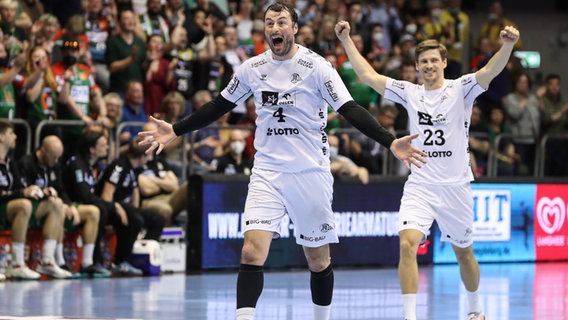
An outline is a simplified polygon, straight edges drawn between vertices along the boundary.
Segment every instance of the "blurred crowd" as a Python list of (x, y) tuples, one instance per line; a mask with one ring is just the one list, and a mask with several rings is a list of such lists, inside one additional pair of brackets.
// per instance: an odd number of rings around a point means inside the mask
[[(264, 8), (273, 1), (253, 0), (68, 0), (64, 1), (0, 0), (0, 121), (0, 149), (3, 160), (0, 203), (6, 207), (2, 217), (3, 228), (12, 230), (12, 261), (6, 271), (9, 276), (34, 279), (40, 276), (25, 265), (22, 258), (26, 227), (35, 216), (44, 230), (44, 257), (38, 271), (59, 278), (67, 277), (61, 245), (64, 227), (57, 221), (66, 220), (69, 226), (86, 228), (88, 250), (82, 267), (87, 274), (108, 274), (109, 270), (133, 274), (141, 272), (127, 262), (134, 242), (139, 237), (158, 239), (162, 228), (175, 223), (176, 217), (185, 207), (187, 162), (192, 173), (250, 174), (255, 152), (253, 143), (256, 114), (254, 103), (249, 100), (211, 125), (187, 137), (180, 137), (165, 148), (160, 156), (146, 156), (136, 140), (139, 130), (151, 129), (150, 116), (172, 123), (190, 114), (214, 98), (228, 84), (235, 69), (247, 59), (266, 50), (263, 20)], [(320, 54), (336, 68), (356, 101), (374, 115), (381, 124), (398, 137), (407, 133), (408, 117), (404, 108), (385, 99), (358, 79), (334, 31), (335, 23), (342, 19), (350, 21), (353, 41), (376, 71), (391, 77), (420, 84), (413, 53), (414, 46), (424, 39), (436, 39), (448, 47), (449, 57), (445, 78), (454, 79), (467, 72), (474, 72), (483, 66), (499, 46), (499, 32), (506, 24), (522, 28), (508, 18), (500, 1), (491, 1), (481, 30), (471, 30), (470, 19), (459, 0), (286, 0), (297, 9), (299, 16), (297, 43)], [(513, 56), (508, 66), (476, 102), (471, 120), (470, 148), (473, 172), (478, 177), (488, 175), (535, 175), (538, 161), (544, 161), (545, 176), (567, 176), (568, 104), (561, 94), (561, 75), (550, 74), (535, 88), (522, 60)], [(408, 171), (377, 143), (352, 129), (344, 119), (329, 108), (327, 129), (333, 174), (354, 176), (366, 184), (372, 174), (407, 175)], [(110, 224), (117, 232), (118, 244), (113, 265), (101, 265), (99, 245), (101, 234)], [(37, 148), (28, 151), (24, 143), (15, 143), (17, 135), (20, 141), (27, 139)], [(24, 120), (34, 134), (27, 136), (18, 120)], [(543, 157), (538, 157), (543, 136), (545, 140)], [(22, 177), (19, 182), (11, 176), (15, 174)], [(516, 50), (523, 49), (519, 40)]]

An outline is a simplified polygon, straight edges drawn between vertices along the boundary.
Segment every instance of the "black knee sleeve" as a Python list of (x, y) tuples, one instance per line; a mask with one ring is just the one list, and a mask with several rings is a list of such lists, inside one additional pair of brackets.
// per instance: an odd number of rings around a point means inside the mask
[(327, 306), (331, 304), (333, 292), (334, 278), (333, 270), (331, 264), (327, 268), (320, 272), (311, 272), (310, 287), (311, 287), (312, 299), (313, 303), (320, 306)]
[(263, 266), (258, 266), (245, 264), (241, 264), (237, 281), (237, 309), (248, 307), (255, 308), (259, 297), (263, 289), (263, 284), (264, 280), (263, 273)]

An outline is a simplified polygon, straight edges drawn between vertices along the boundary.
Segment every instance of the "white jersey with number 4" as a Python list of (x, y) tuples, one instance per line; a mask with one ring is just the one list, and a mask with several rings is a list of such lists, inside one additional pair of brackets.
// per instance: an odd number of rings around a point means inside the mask
[(299, 45), (299, 49), (293, 58), (284, 61), (274, 60), (270, 50), (247, 60), (239, 67), (230, 82), (220, 94), (227, 100), (237, 104), (247, 99), (250, 95), (254, 95), (257, 117), (254, 147), (257, 151), (255, 155), (254, 168), (283, 172), (300, 172), (308, 170), (320, 170), (329, 171), (329, 147), (324, 129), (327, 124), (327, 107), (328, 103), (335, 110), (339, 109), (343, 104), (353, 99), (334, 68), (318, 54)]
[(419, 133), (418, 139), (413, 140), (413, 145), (427, 153), (426, 164), (419, 168), (412, 167), (411, 174), (407, 180), (422, 184), (448, 185), (472, 181), (473, 177), (470, 162), (468, 143), (468, 134), (473, 102), (478, 95), (485, 91), (477, 82), (474, 74), (467, 74), (456, 80), (445, 79), (441, 88), (433, 90), (425, 90), (424, 86), (388, 78), (385, 93), (385, 98), (401, 104), (408, 110), (410, 134)]

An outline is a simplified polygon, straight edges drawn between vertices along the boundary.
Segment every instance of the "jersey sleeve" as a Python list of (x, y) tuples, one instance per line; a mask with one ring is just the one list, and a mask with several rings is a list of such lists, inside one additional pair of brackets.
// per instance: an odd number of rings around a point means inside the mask
[(471, 106), (476, 98), (482, 93), (486, 90), (478, 83), (474, 73), (470, 73), (462, 76), (459, 80), (463, 91), (465, 106)]
[(405, 81), (395, 80), (391, 78), (387, 78), (384, 98), (400, 104), (406, 107), (407, 103), (407, 96), (409, 88), (412, 83)]
[(336, 111), (347, 102), (353, 100), (353, 99), (343, 81), (340, 77), (336, 69), (334, 69), (330, 63), (326, 61), (319, 64), (319, 68), (317, 70), (319, 73), (318, 88), (324, 100)]
[(251, 75), (248, 74), (248, 64), (243, 63), (236, 71), (230, 81), (225, 88), (221, 91), (221, 95), (227, 100), (237, 105), (244, 102), (252, 93), (251, 89), (247, 82)]

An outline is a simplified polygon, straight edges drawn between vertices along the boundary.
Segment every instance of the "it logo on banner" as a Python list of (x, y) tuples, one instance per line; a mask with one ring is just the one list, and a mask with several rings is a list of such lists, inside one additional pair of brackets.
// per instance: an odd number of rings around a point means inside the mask
[(562, 198), (558, 197), (551, 199), (547, 197), (543, 197), (538, 200), (536, 215), (539, 225), (542, 229), (542, 230), (548, 234), (552, 234), (557, 232), (561, 230), (563, 226), (566, 219), (566, 206)]

